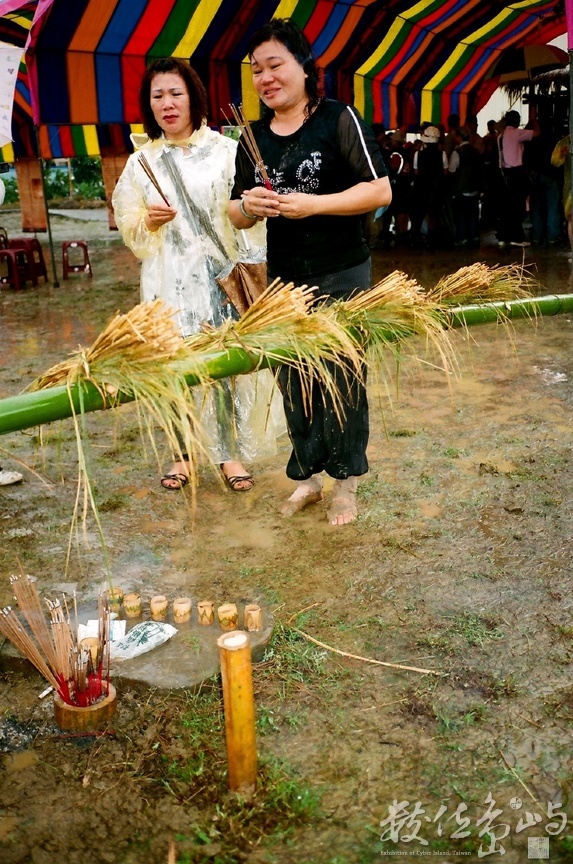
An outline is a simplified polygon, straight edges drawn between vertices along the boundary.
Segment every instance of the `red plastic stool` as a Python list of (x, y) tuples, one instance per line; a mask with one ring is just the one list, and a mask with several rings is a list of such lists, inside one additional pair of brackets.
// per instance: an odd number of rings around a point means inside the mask
[(43, 277), (46, 283), (48, 280), (46, 266), (41, 245), (37, 238), (24, 238), (20, 237), (8, 241), (8, 248), (21, 249), (25, 249), (28, 254), (30, 267), (33, 274), (34, 284), (37, 284), (38, 278)]
[[(74, 273), (83, 272), (93, 277), (91, 265), (88, 252), (87, 242), (79, 240), (74, 241), (63, 241), (62, 246), (63, 278), (66, 279), (69, 273)], [(81, 263), (70, 263), (68, 254), (70, 250), (80, 250), (83, 256)]]
[[(24, 288), (27, 280), (32, 279), (26, 250), (6, 249), (0, 249), (0, 284), (9, 284), (12, 288), (20, 290)], [(3, 263), (6, 262), (6, 273), (3, 272)]]

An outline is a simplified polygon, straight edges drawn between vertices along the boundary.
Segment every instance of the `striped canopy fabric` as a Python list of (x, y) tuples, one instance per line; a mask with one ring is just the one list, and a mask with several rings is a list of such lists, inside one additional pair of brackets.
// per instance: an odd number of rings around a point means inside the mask
[[(43, 159), (67, 158), (75, 156), (100, 156), (107, 153), (115, 154), (129, 152), (131, 148), (129, 137), (131, 131), (141, 131), (141, 127), (124, 124), (38, 124), (36, 133), (33, 122), (32, 101), (26, 56), (20, 64), (14, 97), (12, 128), (13, 143), (0, 148), (0, 162), (11, 162), (20, 157), (38, 157), (38, 150)], [(0, 41), (20, 47), (29, 47), (31, 26), (40, 9), (37, 0), (31, 0), (22, 4), (21, 0), (7, 0), (14, 7), (0, 17)], [(44, 0), (43, 9), (47, 10), (52, 0)]]
[[(19, 4), (24, 20), (28, 21), (27, 84), (19, 84), (21, 102), (27, 101), (35, 123), (52, 130), (70, 127), (66, 133), (45, 132), (48, 141), (58, 139), (63, 153), (82, 136), (73, 129), (139, 123), (137, 93), (143, 70), (152, 59), (172, 55), (189, 59), (208, 87), (211, 125), (225, 124), (230, 103), (243, 103), (248, 116), (255, 117), (259, 106), (251, 88), (246, 54), (250, 35), (272, 17), (291, 17), (306, 33), (323, 74), (326, 94), (356, 105), (368, 123), (383, 123), (389, 130), (402, 126), (415, 130), (422, 121), (441, 122), (451, 113), (477, 113), (499, 83), (487, 74), (507, 49), (528, 44), (544, 44), (567, 31), (563, 0), (337, 0), (73, 0), (37, 0)], [(18, 0), (4, 0), (16, 7)]]

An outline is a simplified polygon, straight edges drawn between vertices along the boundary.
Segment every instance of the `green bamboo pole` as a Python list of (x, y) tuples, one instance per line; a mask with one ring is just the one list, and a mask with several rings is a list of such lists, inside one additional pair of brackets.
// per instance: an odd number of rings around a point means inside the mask
[(448, 327), (471, 326), (505, 320), (512, 320), (522, 318), (534, 318), (538, 315), (549, 316), (568, 313), (573, 311), (573, 294), (563, 294), (508, 301), (501, 301), (484, 304), (472, 304), (447, 310), (444, 317)]
[[(21, 394), (0, 400), (0, 435), (60, 420), (82, 412), (87, 413), (134, 400), (130, 394), (120, 393), (112, 399), (104, 397), (94, 385), (85, 380), (68, 388), (64, 385), (52, 387), (41, 391)], [(443, 324), (445, 328), (468, 326), (541, 315), (548, 316), (573, 312), (573, 294), (563, 294), (517, 300), (454, 307), (443, 312)], [(286, 349), (272, 360), (261, 361), (259, 356), (240, 348), (227, 348), (223, 350), (204, 353), (202, 360), (203, 373), (214, 380), (251, 372), (258, 366), (273, 367), (290, 356)], [(185, 369), (180, 366), (190, 387), (199, 383), (199, 377), (193, 373), (185, 374)], [(388, 341), (397, 340), (401, 337), (389, 330)]]

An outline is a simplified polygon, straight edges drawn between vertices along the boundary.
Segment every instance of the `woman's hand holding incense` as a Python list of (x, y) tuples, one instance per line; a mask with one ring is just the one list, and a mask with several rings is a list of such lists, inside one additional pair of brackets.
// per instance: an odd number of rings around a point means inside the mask
[(295, 192), (279, 195), (279, 202), (280, 214), (289, 219), (300, 219), (317, 214), (320, 203), (317, 196), (305, 193)]
[(176, 210), (163, 204), (150, 204), (145, 219), (145, 224), (149, 231), (154, 232), (158, 230), (162, 226), (173, 220), (177, 214)]
[(243, 206), (246, 212), (254, 217), (265, 218), (278, 216), (282, 214), (279, 206), (279, 196), (274, 190), (256, 186), (250, 190), (245, 190), (242, 197)]

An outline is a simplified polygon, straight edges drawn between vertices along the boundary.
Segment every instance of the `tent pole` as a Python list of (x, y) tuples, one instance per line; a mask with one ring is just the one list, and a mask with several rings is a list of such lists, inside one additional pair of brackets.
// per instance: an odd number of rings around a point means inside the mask
[[(568, 50), (569, 58), (569, 114), (568, 119), (569, 141), (569, 163), (571, 182), (573, 182), (573, 46), (570, 45)], [(573, 259), (573, 232), (568, 230), (568, 234), (570, 247), (570, 258)], [(570, 286), (573, 287), (573, 262), (570, 269)], [(570, 195), (572, 194), (570, 189)]]
[(54, 247), (51, 226), (47, 195), (47, 189), (46, 185), (43, 160), (41, 154), (40, 145), (39, 130), (37, 125), (34, 126), (39, 164), (42, 182), (42, 187), (49, 243), (52, 266), (53, 280), (54, 287), (59, 287), (59, 280), (58, 282), (55, 260)]

